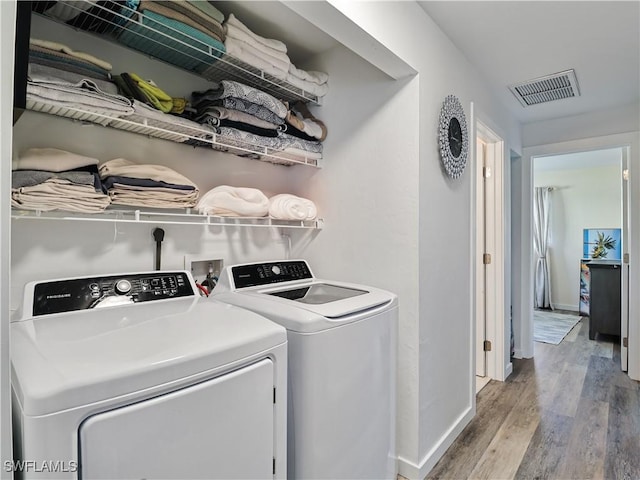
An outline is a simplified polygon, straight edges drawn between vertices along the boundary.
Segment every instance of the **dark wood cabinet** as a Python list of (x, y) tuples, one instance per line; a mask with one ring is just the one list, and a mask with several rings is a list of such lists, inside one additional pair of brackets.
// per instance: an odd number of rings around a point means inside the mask
[(593, 261), (588, 264), (590, 276), (589, 337), (592, 341), (597, 333), (620, 336), (621, 332), (621, 265), (619, 261)]

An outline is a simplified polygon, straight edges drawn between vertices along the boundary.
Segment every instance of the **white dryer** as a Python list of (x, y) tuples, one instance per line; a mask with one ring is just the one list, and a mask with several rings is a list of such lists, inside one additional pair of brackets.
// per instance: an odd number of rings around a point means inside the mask
[(303, 479), (396, 479), (395, 440), (395, 377), (396, 335), (398, 310), (396, 294), (371, 287), (315, 278), (304, 260), (294, 260), (230, 266), (225, 268), (213, 293), (212, 297), (256, 312), (287, 328), (289, 357), (288, 448), (288, 478)]
[(97, 479), (146, 478), (167, 479), (190, 478), (286, 478), (286, 374), (287, 346), (285, 329), (252, 312), (200, 297), (188, 272), (157, 272), (101, 276), (28, 283), (21, 313), (11, 325), (15, 471), (18, 478), (86, 478)]

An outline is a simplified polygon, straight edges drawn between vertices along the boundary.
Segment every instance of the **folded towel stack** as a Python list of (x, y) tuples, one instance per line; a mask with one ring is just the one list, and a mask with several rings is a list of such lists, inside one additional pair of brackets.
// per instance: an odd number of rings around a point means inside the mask
[(298, 68), (293, 64), (287, 54), (287, 46), (279, 40), (265, 38), (252, 31), (231, 13), (224, 24), (226, 36), (225, 46), (228, 54), (279, 79), (287, 81), (296, 87), (318, 97), (324, 97), (328, 92), (328, 75), (323, 72), (306, 71)]
[(223, 80), (213, 88), (203, 92), (192, 92), (192, 104), (197, 112), (195, 120), (199, 122), (214, 127), (227, 144), (251, 150), (257, 147), (264, 148), (280, 149), (281, 145), (278, 129), (284, 122), (288, 110), (284, 103), (267, 93), (252, 87), (233, 81)]
[(289, 194), (279, 194), (269, 198), (269, 215), (273, 218), (283, 220), (313, 220), (317, 218), (317, 208), (314, 202), (308, 199)]
[(200, 199), (196, 207), (201, 214), (206, 215), (225, 216), (248, 217), (263, 217), (267, 215), (269, 210), (269, 200), (260, 190), (252, 188), (240, 187), (234, 187), (224, 185), (213, 188), (203, 195)]
[(13, 165), (12, 180), (11, 203), (13, 207), (21, 209), (47, 211), (59, 210), (83, 213), (100, 213), (110, 204), (110, 199), (101, 183), (97, 166), (99, 160), (52, 148), (34, 148), (24, 152)]
[(224, 41), (226, 37), (222, 24), (224, 17), (221, 12), (208, 2), (200, 1), (158, 1), (142, 0), (137, 9), (142, 15), (134, 15), (118, 35), (119, 41), (133, 48), (183, 68), (201, 73), (226, 52)]
[(30, 38), (29, 51), (29, 63), (51, 67), (69, 72), (75, 73), (83, 78), (89, 78), (106, 81), (110, 81), (110, 73), (112, 69), (112, 65), (106, 61), (84, 52), (75, 51), (68, 46), (60, 43), (32, 38)]
[[(45, 103), (49, 106), (64, 108), (80, 109), (89, 112), (93, 112), (112, 117), (119, 117), (129, 115), (134, 111), (130, 100), (120, 95), (103, 91), (94, 80), (86, 78), (73, 82), (57, 76), (53, 76), (44, 71), (37, 73), (31, 68), (27, 84), (27, 102)], [(99, 117), (93, 121), (103, 124), (108, 124), (112, 118)]]
[(188, 208), (196, 205), (199, 193), (197, 186), (187, 178), (175, 171), (165, 166), (146, 164), (137, 164), (125, 159), (120, 158), (106, 162), (99, 167), (100, 176), (114, 204), (158, 208)]
[(287, 54), (287, 48), (285, 44), (277, 40), (265, 38), (253, 32), (231, 13), (224, 24), (225, 32), (227, 36), (225, 43), (227, 53), (277, 78), (285, 80), (288, 74), (291, 62)]

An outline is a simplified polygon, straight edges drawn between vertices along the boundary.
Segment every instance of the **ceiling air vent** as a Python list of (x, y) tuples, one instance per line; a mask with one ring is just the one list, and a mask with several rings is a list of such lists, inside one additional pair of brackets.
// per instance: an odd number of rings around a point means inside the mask
[(569, 70), (546, 76), (523, 82), (508, 87), (524, 107), (542, 103), (578, 96), (580, 95), (577, 79), (575, 75), (575, 70)]

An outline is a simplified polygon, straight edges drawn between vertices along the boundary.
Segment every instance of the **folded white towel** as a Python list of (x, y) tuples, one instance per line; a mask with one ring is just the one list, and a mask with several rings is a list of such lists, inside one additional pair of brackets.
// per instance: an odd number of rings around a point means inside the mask
[(239, 28), (249, 35), (256, 41), (261, 43), (266, 46), (284, 53), (287, 53), (287, 49), (286, 45), (282, 42), (278, 40), (265, 38), (258, 35), (252, 31), (247, 27), (231, 13), (227, 19), (226, 24), (229, 24)]
[(326, 72), (312, 71), (306, 71), (298, 68), (292, 63), (289, 67), (289, 73), (293, 76), (303, 80), (321, 85), (327, 83), (329, 76)]
[(260, 54), (257, 50), (253, 49), (247, 44), (231, 37), (227, 37), (225, 43), (226, 53), (231, 56), (244, 62), (273, 76), (282, 80), (286, 79), (288, 74), (287, 71), (282, 64), (276, 65), (268, 60), (265, 56)]
[(315, 203), (308, 199), (289, 194), (279, 194), (270, 198), (269, 214), (272, 218), (284, 220), (314, 220), (317, 216), (317, 209)]
[(243, 30), (231, 24), (227, 23), (225, 26), (225, 31), (228, 39), (231, 38), (251, 47), (254, 51), (259, 52), (255, 54), (266, 56), (264, 59), (277, 66), (282, 65), (285, 70), (289, 72), (289, 67), (291, 63), (290, 59), (286, 53), (266, 46), (262, 42), (257, 41)]
[(200, 213), (204, 215), (232, 216), (249, 217), (263, 217), (267, 215), (269, 211), (269, 199), (258, 189), (242, 187), (235, 187), (224, 185), (213, 188), (203, 195), (196, 206)]
[(323, 97), (328, 93), (329, 89), (328, 83), (318, 84), (313, 82), (307, 81), (288, 73), (286, 77), (286, 81), (299, 88), (319, 97)]
[(97, 165), (99, 161), (95, 158), (87, 157), (66, 151), (53, 148), (30, 148), (21, 154), (18, 159), (13, 162), (12, 170), (35, 170), (55, 172), (60, 172), (92, 165)]

